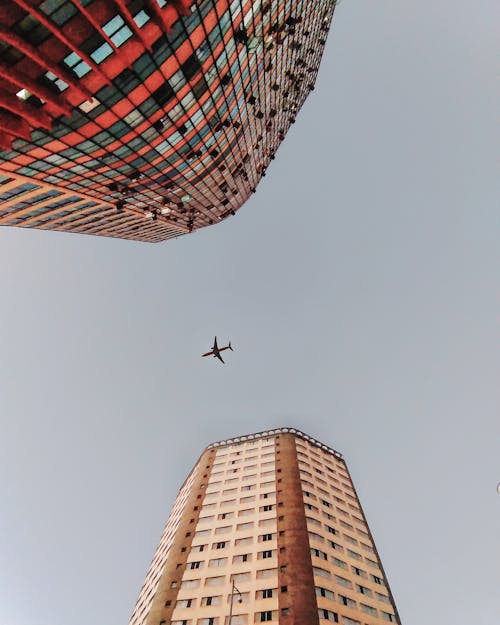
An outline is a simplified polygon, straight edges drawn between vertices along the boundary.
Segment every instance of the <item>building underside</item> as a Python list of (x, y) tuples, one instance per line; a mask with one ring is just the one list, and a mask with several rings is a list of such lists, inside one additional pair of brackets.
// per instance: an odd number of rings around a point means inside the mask
[(158, 242), (219, 222), (236, 213), (254, 191), (314, 85), (336, 1), (270, 0), (202, 0), (192, 3), (187, 0), (0, 0), (0, 224)]

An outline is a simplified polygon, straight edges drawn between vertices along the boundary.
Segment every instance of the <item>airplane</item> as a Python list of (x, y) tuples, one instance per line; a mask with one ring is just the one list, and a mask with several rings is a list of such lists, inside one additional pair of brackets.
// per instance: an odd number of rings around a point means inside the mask
[(214, 346), (213, 344), (212, 350), (204, 354), (202, 354), (202, 357), (204, 357), (212, 355), (215, 357), (217, 357), (220, 361), (224, 363), (224, 361), (220, 354), (223, 351), (229, 349), (233, 352), (233, 348), (231, 346), (231, 342), (229, 341), (228, 345), (223, 347), (218, 348), (217, 341), (217, 337), (215, 337), (214, 342)]

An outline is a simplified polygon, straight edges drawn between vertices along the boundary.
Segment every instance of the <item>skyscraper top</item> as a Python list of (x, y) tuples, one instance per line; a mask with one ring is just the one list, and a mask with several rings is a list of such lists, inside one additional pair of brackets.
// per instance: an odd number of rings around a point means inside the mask
[(204, 450), (179, 492), (130, 621), (130, 625), (250, 625), (263, 622), (272, 622), (281, 625), (321, 625), (332, 622), (348, 625), (382, 625), (387, 622), (401, 623), (381, 562), (346, 465), (339, 453), (294, 428), (278, 428), (213, 443)]
[(297, 114), (314, 85), (336, 0), (203, 0), (193, 3), (189, 0), (87, 0), (76, 2), (61, 0), (13, 0), (0, 8), (0, 225), (68, 231), (154, 242), (174, 237), (219, 222), (236, 213), (256, 189)]

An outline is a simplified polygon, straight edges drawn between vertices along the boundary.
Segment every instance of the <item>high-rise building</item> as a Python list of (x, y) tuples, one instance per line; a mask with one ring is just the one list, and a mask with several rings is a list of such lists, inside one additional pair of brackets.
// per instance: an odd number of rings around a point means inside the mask
[(218, 442), (208, 446), (181, 487), (130, 621), (130, 625), (247, 625), (264, 622), (286, 625), (326, 625), (329, 621), (348, 625), (382, 625), (388, 622), (400, 623), (388, 582), (345, 462), (340, 453), (295, 429), (282, 428)]
[(255, 190), (315, 82), (336, 0), (108, 0), (0, 0), (0, 225), (57, 230), (155, 242), (182, 235), (234, 215)]

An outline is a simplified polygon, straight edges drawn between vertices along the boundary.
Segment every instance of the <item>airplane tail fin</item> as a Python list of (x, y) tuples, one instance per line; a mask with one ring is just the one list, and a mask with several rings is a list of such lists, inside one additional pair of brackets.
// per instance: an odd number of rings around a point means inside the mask
[(231, 351), (234, 351), (231, 345), (231, 344), (230, 340), (228, 346)]

